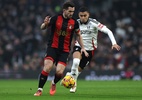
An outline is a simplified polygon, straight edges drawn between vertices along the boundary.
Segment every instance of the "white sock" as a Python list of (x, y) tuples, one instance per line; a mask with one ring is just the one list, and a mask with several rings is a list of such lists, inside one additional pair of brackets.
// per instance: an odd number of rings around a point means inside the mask
[(52, 84), (55, 84), (54, 81), (55, 80), (52, 80)]
[(78, 71), (78, 73), (76, 77), (75, 76), (76, 80), (75, 78), (76, 82), (78, 77), (79, 76), (81, 72)]
[(43, 89), (42, 88), (38, 88), (38, 90), (43, 91)]
[(79, 76), (81, 72), (78, 72), (78, 76)]
[(75, 78), (76, 82), (75, 86), (77, 86), (77, 79), (79, 75), (81, 72), (78, 71), (78, 73), (76, 77)]
[(73, 62), (71, 70), (71, 76), (72, 74), (74, 78), (77, 79), (78, 73), (78, 68), (80, 61), (80, 59), (79, 58), (75, 58), (74, 57)]

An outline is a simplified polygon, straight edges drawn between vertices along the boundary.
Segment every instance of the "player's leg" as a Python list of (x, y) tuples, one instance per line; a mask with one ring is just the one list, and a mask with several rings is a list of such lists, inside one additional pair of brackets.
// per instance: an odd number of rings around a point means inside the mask
[(48, 52), (50, 52), (49, 56), (48, 54), (47, 54), (44, 59), (44, 66), (42, 71), (41, 72), (40, 76), (39, 77), (38, 90), (34, 95), (35, 96), (40, 96), (42, 94), (43, 88), (47, 80), (48, 75), (51, 70), (52, 69), (55, 56), (56, 55), (50, 55), (52, 51), (53, 54), (54, 50), (52, 48), (48, 48), (47, 51)]
[(54, 95), (56, 91), (56, 83), (62, 78), (65, 67), (65, 65), (58, 63), (56, 69), (56, 71), (55, 76), (53, 81), (52, 79), (50, 91), (50, 95)]
[(70, 89), (71, 94), (72, 93), (75, 93), (77, 88), (77, 79), (79, 75), (87, 64), (89, 63), (92, 57), (92, 51), (86, 51), (89, 53), (89, 57), (86, 57), (84, 53), (82, 54), (82, 58), (79, 65), (78, 70), (78, 74), (76, 76), (76, 82), (75, 86)]
[(33, 95), (36, 96), (40, 96), (42, 94), (43, 88), (47, 80), (48, 75), (51, 70), (53, 65), (53, 61), (46, 59), (48, 60), (44, 60), (44, 66), (43, 70), (42, 70), (40, 75), (39, 78), (38, 91)]
[[(78, 72), (75, 78), (76, 81), (75, 86), (70, 89), (70, 93), (75, 93), (77, 89), (77, 79), (79, 75), (87, 63), (87, 59), (84, 59), (87, 57), (83, 58), (82, 56), (82, 58), (79, 65), (78, 70)], [(80, 67), (81, 66), (83, 67)]]
[(56, 84), (59, 80), (60, 82), (61, 77), (62, 78), (64, 70), (65, 70), (67, 59), (69, 53), (65, 52), (61, 52), (59, 57), (58, 58), (58, 62), (56, 67), (56, 71), (55, 76), (53, 81), (52, 79), (50, 91), (50, 95), (54, 95), (56, 91)]
[(74, 47), (73, 60), (73, 61), (71, 69), (71, 74), (74, 78), (76, 81), (78, 73), (78, 68), (80, 61), (81, 57), (81, 53), (80, 52), (81, 48), (76, 46)]

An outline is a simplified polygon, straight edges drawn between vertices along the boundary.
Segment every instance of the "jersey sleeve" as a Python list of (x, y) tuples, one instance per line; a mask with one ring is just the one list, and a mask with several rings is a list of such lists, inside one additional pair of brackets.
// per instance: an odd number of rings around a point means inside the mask
[(75, 21), (75, 26), (74, 27), (75, 33), (79, 33), (80, 32), (79, 25), (78, 21)]
[(104, 27), (107, 27), (95, 19), (91, 19), (91, 21), (95, 28), (96, 28), (100, 31), (102, 32)]
[(51, 17), (49, 25), (50, 26), (56, 22), (57, 18), (57, 16), (52, 16), (54, 17)]
[(106, 26), (102, 24), (102, 27), (100, 23), (99, 29), (101, 32), (106, 33), (109, 37), (111, 41), (112, 45), (117, 44), (114, 36), (111, 30), (106, 27)]
[(106, 27), (106, 26), (99, 22), (96, 23), (97, 25), (98, 30), (103, 32), (103, 28)]
[(107, 34), (109, 37), (111, 41), (112, 45), (116, 44), (116, 41), (113, 34), (111, 30), (106, 27), (106, 26), (95, 20), (93, 21), (95, 21), (95, 25), (99, 31), (100, 31)]

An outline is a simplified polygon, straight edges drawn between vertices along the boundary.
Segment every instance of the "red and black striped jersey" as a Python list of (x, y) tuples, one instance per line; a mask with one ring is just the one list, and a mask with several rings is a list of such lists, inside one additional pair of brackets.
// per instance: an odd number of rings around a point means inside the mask
[(73, 18), (69, 19), (65, 19), (62, 14), (60, 14), (58, 15), (53, 16), (50, 20), (49, 26), (51, 27), (51, 33), (49, 38), (48, 45), (49, 47), (58, 48), (58, 49), (63, 51), (68, 52), (70, 51), (70, 47), (73, 35), (75, 32), (75, 30), (78, 30), (79, 33), (79, 26), (78, 22), (74, 19)]

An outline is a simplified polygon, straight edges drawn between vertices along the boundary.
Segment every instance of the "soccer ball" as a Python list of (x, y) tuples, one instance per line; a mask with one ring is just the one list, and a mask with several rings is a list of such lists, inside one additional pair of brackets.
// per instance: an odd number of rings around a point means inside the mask
[(62, 85), (67, 88), (72, 88), (75, 84), (75, 79), (70, 75), (66, 75), (62, 80)]

